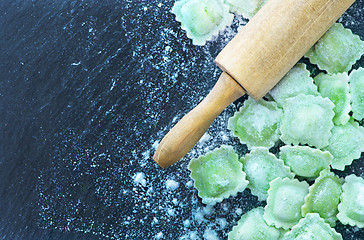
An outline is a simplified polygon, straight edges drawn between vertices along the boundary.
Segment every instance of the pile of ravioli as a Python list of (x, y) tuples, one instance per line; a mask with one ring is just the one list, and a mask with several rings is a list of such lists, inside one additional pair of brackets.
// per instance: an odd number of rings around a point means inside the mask
[[(338, 177), (331, 169), (342, 171), (355, 160), (360, 158), (364, 148), (364, 68), (353, 69), (353, 65), (364, 55), (364, 42), (356, 35), (339, 23), (335, 23), (326, 33), (305, 55), (311, 63), (316, 65), (322, 71), (314, 78), (304, 63), (299, 63), (289, 71), (285, 77), (260, 102), (248, 97), (240, 109), (229, 119), (228, 128), (234, 137), (238, 138), (242, 144), (246, 144), (250, 152), (240, 158), (233, 147), (224, 145), (196, 159), (192, 159), (188, 167), (199, 196), (205, 204), (213, 205), (248, 188), (261, 201), (266, 201), (266, 206), (256, 208), (244, 214), (228, 235), (228, 239), (324, 239), (342, 239), (342, 235), (335, 231), (336, 222), (364, 229), (364, 178), (352, 174), (344, 178)], [(282, 145), (277, 153), (273, 154), (270, 149), (278, 144)], [(198, 0), (183, 0), (176, 3), (192, 4)], [(183, 6), (173, 10), (183, 14)], [(266, 1), (250, 1), (262, 5)], [(198, 1), (201, 2), (221, 2), (216, 0)], [(196, 23), (197, 29), (201, 27), (201, 23)], [(239, 1), (226, 1), (232, 3)]]

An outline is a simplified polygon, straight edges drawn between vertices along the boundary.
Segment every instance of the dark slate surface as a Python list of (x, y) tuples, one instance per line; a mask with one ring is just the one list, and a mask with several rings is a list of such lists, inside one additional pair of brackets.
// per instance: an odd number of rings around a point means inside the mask
[[(220, 36), (203, 47), (192, 46), (170, 12), (173, 1), (138, 0), (73, 1), (32, 1), (2, 0), (0, 4), (0, 239), (177, 239), (183, 236), (187, 239), (198, 239), (211, 234), (223, 238), (243, 213), (256, 206), (265, 206), (246, 191), (211, 208), (205, 207), (201, 202), (191, 184), (186, 167), (190, 159), (222, 144), (233, 144), (242, 156), (247, 149), (229, 136), (226, 128), (226, 121), (241, 104), (243, 99), (232, 105), (219, 116), (205, 137), (183, 160), (166, 170), (162, 170), (152, 161), (151, 157), (158, 142), (169, 128), (208, 93), (220, 73), (213, 61), (219, 51), (245, 22), (240, 17)], [(343, 23), (364, 39), (364, 18), (362, 0), (358, 0), (343, 18)], [(364, 239), (364, 231), (357, 228), (338, 226), (345, 239)], [(363, 176), (363, 157), (346, 170), (343, 176), (352, 173)], [(356, 66), (364, 66), (363, 59)]]

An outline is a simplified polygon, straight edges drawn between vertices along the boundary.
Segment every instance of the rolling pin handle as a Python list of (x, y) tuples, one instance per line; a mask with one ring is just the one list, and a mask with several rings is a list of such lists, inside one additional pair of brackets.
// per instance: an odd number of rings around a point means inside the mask
[(168, 133), (161, 141), (153, 157), (153, 158), (163, 169), (173, 164), (186, 155), (199, 140), (207, 130), (217, 116), (230, 104), (245, 94), (245, 90), (233, 79), (227, 73), (223, 72), (215, 85), (209, 94), (192, 110), (179, 121)]

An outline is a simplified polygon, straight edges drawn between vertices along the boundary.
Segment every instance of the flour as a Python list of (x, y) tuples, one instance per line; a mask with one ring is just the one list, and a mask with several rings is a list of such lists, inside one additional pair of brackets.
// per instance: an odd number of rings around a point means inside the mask
[[(81, 21), (85, 23), (85, 57), (94, 52), (91, 59), (73, 59), (66, 64), (88, 74), (82, 81), (84, 85), (71, 85), (72, 81), (63, 83), (74, 90), (74, 98), (63, 110), (65, 115), (78, 105), (70, 119), (81, 122), (81, 128), (71, 121), (68, 126), (59, 126), (54, 130), (55, 140), (47, 142), (52, 152), (48, 157), (49, 166), (38, 173), (37, 197), (38, 215), (37, 225), (42, 229), (91, 234), (102, 239), (203, 239), (211, 240), (224, 239), (243, 214), (255, 207), (264, 205), (247, 190), (212, 207), (202, 204), (187, 167), (190, 160), (223, 145), (232, 145), (241, 158), (248, 150), (227, 129), (227, 121), (242, 104), (243, 98), (230, 105), (217, 118), (202, 138), (185, 157), (167, 169), (160, 168), (152, 159), (154, 153), (163, 136), (189, 111), (201, 101), (213, 87), (221, 72), (215, 64), (214, 59), (220, 51), (248, 21), (236, 15), (233, 25), (203, 47), (192, 46), (170, 12), (173, 1), (162, 2), (148, 1), (133, 2), (129, 0), (122, 4), (118, 2), (113, 7), (101, 2), (102, 7), (112, 12), (98, 16), (63, 13), (70, 18), (65, 24), (65, 30), (74, 30), (73, 36), (77, 39), (78, 33), (74, 27)], [(355, 15), (346, 15), (344, 20), (355, 19)], [(130, 62), (121, 62), (122, 56), (127, 56)], [(108, 23), (98, 26), (99, 21)]]
[(133, 177), (133, 179), (135, 184), (139, 184), (143, 186), (144, 187), (146, 186), (146, 182), (145, 175), (143, 172), (140, 172), (136, 173)]
[(210, 229), (206, 229), (203, 235), (204, 239), (209, 240), (219, 240), (219, 239), (216, 232)]
[(170, 191), (173, 191), (177, 189), (179, 185), (179, 183), (173, 180), (170, 179), (166, 181), (166, 189)]

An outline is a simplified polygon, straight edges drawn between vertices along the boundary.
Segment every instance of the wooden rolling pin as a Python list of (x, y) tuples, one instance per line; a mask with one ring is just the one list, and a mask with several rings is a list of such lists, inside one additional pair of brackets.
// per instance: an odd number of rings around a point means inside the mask
[(207, 97), (177, 123), (161, 141), (153, 157), (156, 162), (163, 168), (170, 166), (186, 155), (198, 141), (218, 115), (229, 105), (247, 92), (251, 96), (257, 100), (261, 98), (278, 83), (280, 79), (284, 76), (329, 28), (356, 0), (270, 0), (226, 46), (219, 54), (216, 59), (216, 63), (223, 71), (219, 79)]

